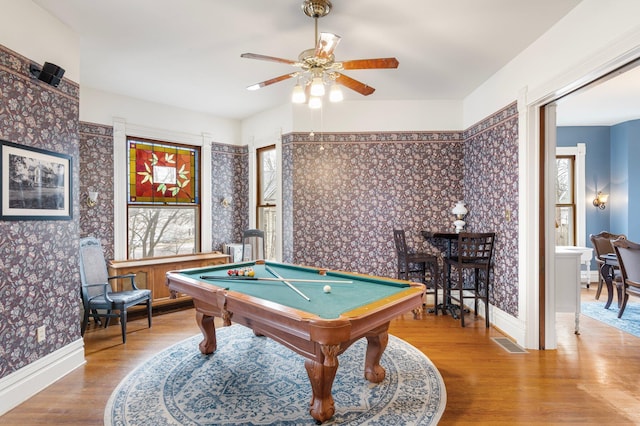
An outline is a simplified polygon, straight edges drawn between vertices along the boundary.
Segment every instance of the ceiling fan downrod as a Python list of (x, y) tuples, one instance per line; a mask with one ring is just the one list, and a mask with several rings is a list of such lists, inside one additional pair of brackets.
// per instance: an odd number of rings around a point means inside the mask
[(304, 13), (308, 16), (314, 18), (315, 24), (315, 31), (314, 44), (316, 44), (318, 40), (318, 18), (328, 15), (332, 8), (332, 3), (328, 0), (304, 0), (301, 6)]

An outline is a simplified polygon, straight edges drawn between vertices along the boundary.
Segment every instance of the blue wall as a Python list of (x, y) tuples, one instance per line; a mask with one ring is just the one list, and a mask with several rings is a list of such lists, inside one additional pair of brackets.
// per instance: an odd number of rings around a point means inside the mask
[(591, 246), (588, 235), (610, 230), (610, 205), (604, 211), (596, 208), (591, 204), (598, 190), (607, 193), (611, 192), (611, 172), (610, 161), (611, 155), (610, 126), (569, 126), (557, 128), (557, 146), (562, 147), (575, 146), (579, 143), (584, 143), (586, 147), (585, 166), (585, 217), (586, 221), (585, 234), (585, 245)]
[(632, 241), (640, 242), (640, 223), (637, 216), (631, 212), (640, 212), (640, 169), (637, 164), (640, 159), (640, 120), (632, 120), (611, 127), (611, 179), (612, 183), (611, 202), (611, 224), (621, 227), (619, 233), (624, 233)]
[[(574, 146), (578, 143), (585, 143), (586, 147), (585, 195), (586, 209), (586, 243), (590, 245), (588, 236), (605, 230), (614, 233), (624, 233), (631, 241), (640, 241), (640, 223), (634, 215), (629, 213), (640, 211), (640, 169), (637, 165), (640, 158), (640, 120), (632, 120), (612, 126), (569, 126), (557, 128), (557, 146), (565, 147)], [(605, 210), (596, 209), (591, 203), (598, 190), (610, 194), (609, 201)]]

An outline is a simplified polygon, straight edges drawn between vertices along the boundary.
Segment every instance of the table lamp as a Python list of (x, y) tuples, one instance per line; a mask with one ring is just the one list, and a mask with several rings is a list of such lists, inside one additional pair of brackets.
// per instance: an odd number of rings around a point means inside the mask
[(463, 220), (466, 215), (468, 211), (463, 201), (458, 201), (452, 210), (452, 213), (455, 215), (456, 219), (453, 223), (455, 227), (455, 233), (459, 233), (463, 231), (466, 224), (467, 223)]

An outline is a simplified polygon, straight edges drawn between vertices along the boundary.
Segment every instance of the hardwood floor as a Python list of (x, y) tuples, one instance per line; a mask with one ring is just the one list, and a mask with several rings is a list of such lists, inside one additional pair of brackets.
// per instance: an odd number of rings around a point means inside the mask
[[(495, 329), (485, 329), (483, 319), (470, 316), (467, 328), (461, 328), (458, 321), (446, 316), (427, 314), (417, 320), (407, 314), (392, 321), (390, 332), (422, 350), (435, 364), (443, 377), (447, 391), (447, 406), (440, 425), (593, 424), (610, 424), (623, 425), (640, 424), (640, 339), (607, 326), (586, 316), (581, 317), (581, 336), (573, 335), (573, 314), (558, 314), (558, 350), (536, 351), (520, 354), (510, 354), (489, 338), (503, 335)], [(0, 418), (1, 425), (38, 425), (42, 424), (103, 425), (103, 411), (111, 392), (132, 369), (170, 345), (198, 333), (193, 309), (155, 316), (152, 329), (146, 329), (146, 318), (129, 322), (127, 344), (122, 346), (119, 326), (113, 326), (108, 329), (90, 329), (85, 336), (86, 364)], [(592, 299), (596, 291), (583, 289), (583, 297)]]

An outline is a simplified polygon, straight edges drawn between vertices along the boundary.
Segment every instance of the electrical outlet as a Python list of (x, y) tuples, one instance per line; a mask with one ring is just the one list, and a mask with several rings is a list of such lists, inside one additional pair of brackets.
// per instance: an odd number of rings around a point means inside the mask
[(38, 343), (42, 343), (46, 338), (46, 326), (44, 325), (42, 326), (37, 328), (37, 341)]
[(506, 208), (505, 211), (505, 218), (507, 222), (511, 221), (511, 210), (508, 208)]

